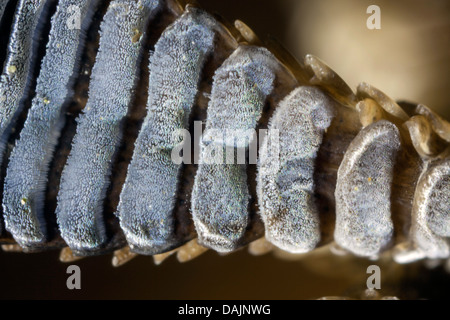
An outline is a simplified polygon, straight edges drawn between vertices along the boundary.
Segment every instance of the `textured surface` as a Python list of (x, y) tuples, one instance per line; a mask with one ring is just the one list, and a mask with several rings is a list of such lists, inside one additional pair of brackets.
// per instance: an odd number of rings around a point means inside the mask
[(243, 235), (247, 226), (248, 218), (249, 193), (247, 183), (246, 164), (238, 164), (235, 158), (232, 165), (226, 157), (226, 147), (239, 147), (244, 148), (249, 144), (249, 139), (240, 139), (241, 135), (236, 135), (236, 139), (228, 139), (231, 132), (226, 130), (241, 130), (245, 132), (249, 129), (255, 129), (267, 96), (272, 91), (275, 74), (276, 61), (272, 54), (265, 49), (248, 46), (240, 46), (224, 63), (215, 73), (210, 103), (209, 103), (206, 127), (201, 143), (200, 163), (195, 180), (192, 196), (192, 213), (200, 244), (207, 246), (221, 252), (231, 251), (235, 249), (239, 240)]
[[(77, 70), (80, 48), (83, 36), (92, 17), (96, 1), (62, 0), (59, 4), (56, 12), (52, 19), (52, 26), (45, 56), (41, 64), (41, 70), (37, 82), (36, 93), (20, 136), (10, 156), (3, 197), (4, 216), (8, 231), (12, 233), (16, 241), (23, 246), (32, 246), (44, 241), (46, 237), (46, 228), (43, 215), (45, 184), (47, 177), (48, 167), (64, 121), (64, 112), (63, 105), (69, 93), (72, 75)], [(80, 9), (80, 28), (69, 28), (67, 22), (73, 14), (69, 9), (72, 5)]]
[[(267, 240), (284, 250), (294, 253), (302, 253), (312, 250), (320, 240), (319, 218), (314, 196), (314, 173), (316, 156), (322, 141), (323, 132), (329, 127), (333, 116), (333, 102), (320, 89), (313, 87), (301, 87), (296, 89), (283, 100), (270, 121), (268, 138), (263, 141), (260, 154), (257, 191), (260, 210), (265, 226)], [(271, 133), (279, 136), (279, 141), (270, 137)]]
[(17, 118), (18, 114), (21, 110), (21, 100), (26, 91), (29, 78), (30, 67), (33, 61), (36, 44), (33, 44), (33, 40), (40, 35), (38, 33), (38, 23), (45, 11), (46, 0), (20, 0), (17, 8), (10, 40), (7, 51), (7, 56), (3, 72), (0, 78), (0, 145), (1, 159), (7, 141), (11, 126)]
[(426, 257), (434, 259), (439, 258), (447, 258), (450, 254), (450, 244), (448, 239), (449, 233), (449, 222), (448, 217), (450, 210), (449, 180), (450, 172), (450, 159), (448, 158), (429, 165), (422, 174), (417, 185), (412, 213), (411, 240), (412, 247), (420, 257)]
[(5, 9), (8, 3), (8, 0), (2, 0), (4, 1), (0, 2), (0, 20), (1, 20)]
[[(243, 250), (224, 257), (210, 251), (196, 261), (185, 264), (177, 264), (175, 253), (160, 266), (153, 266), (149, 257), (138, 257), (119, 270), (109, 267), (110, 255), (94, 257), (74, 262), (82, 269), (82, 291), (67, 290), (65, 285), (67, 278), (66, 265), (58, 262), (58, 252), (52, 251), (35, 254), (20, 254), (0, 252), (2, 296), (6, 298), (34, 298), (38, 297), (57, 298), (101, 298), (166, 299), (228, 298), (249, 299), (313, 299), (323, 295), (342, 295), (352, 285), (336, 274), (340, 268), (354, 280), (360, 272), (364, 281), (358, 282), (358, 288), (365, 288), (367, 264), (379, 264), (347, 255), (343, 257), (328, 256), (310, 263), (310, 268), (305, 268), (306, 261), (295, 263), (276, 258), (273, 254), (254, 258)], [(392, 54), (378, 55), (380, 60), (374, 67), (391, 79), (391, 82), (377, 82), (370, 80), (374, 72), (365, 72), (365, 66), (371, 64), (374, 52), (346, 32), (341, 32), (342, 38), (331, 36), (344, 50), (334, 50), (331, 41), (324, 41), (323, 46), (336, 60), (332, 61), (321, 52), (319, 56), (324, 58), (349, 81), (349, 75), (354, 76), (353, 87), (356, 81), (368, 80), (394, 97), (400, 97), (392, 84), (399, 84), (407, 88), (405, 80), (415, 78), (419, 86), (404, 91), (404, 98), (415, 99), (417, 91), (427, 91), (430, 95), (437, 96), (436, 88), (446, 90), (446, 85), (438, 75), (432, 83), (413, 67), (429, 60), (417, 58), (411, 63), (401, 60), (396, 63), (392, 61)], [(255, 30), (264, 39), (268, 32), (286, 44), (285, 28), (292, 23), (286, 15), (293, 12), (290, 7), (284, 7), (290, 0), (273, 1), (257, 0), (236, 1), (198, 0), (205, 6), (209, 6), (209, 12), (217, 12), (231, 19), (239, 17)], [(402, 298), (414, 296), (425, 298), (448, 296), (448, 277), (444, 277), (443, 267), (427, 271), (423, 268), (419, 274), (412, 289), (410, 284), (404, 289), (405, 279), (396, 276), (396, 283), (401, 285)], [(398, 4), (402, 9), (401, 14), (385, 20), (387, 11), (382, 5), (383, 30), (388, 34), (392, 34), (392, 24), (384, 25), (389, 20), (405, 29), (404, 16), (413, 17), (416, 25), (422, 27), (429, 23), (436, 25), (436, 20), (427, 19), (423, 11), (414, 16), (409, 8), (405, 16), (404, 5)], [(321, 12), (302, 11), (312, 20), (318, 21), (326, 11), (332, 11), (334, 17), (321, 25), (333, 30), (340, 21), (347, 27), (350, 19), (344, 15), (343, 4), (340, 0), (331, 10), (328, 6)], [(339, 149), (339, 139), (330, 127), (326, 132), (320, 153), (326, 155)], [(346, 29), (350, 31), (365, 29), (362, 16), (365, 11), (364, 3), (360, 2), (353, 19), (360, 27)], [(413, 29), (412, 34), (423, 43), (422, 47), (439, 55), (444, 52), (427, 42), (430, 37), (417, 36), (417, 29)], [(330, 32), (319, 32), (314, 28), (302, 28), (309, 34), (306, 38), (313, 40)], [(423, 50), (411, 50), (402, 45), (393, 50), (391, 46), (378, 45), (391, 53), (400, 51), (423, 52)], [(330, 218), (326, 216), (326, 209), (319, 207), (320, 215), (334, 227), (334, 211), (331, 205)], [(384, 283), (386, 276), (392, 277), (393, 273), (381, 265), (383, 290), (388, 288)], [(306, 50), (319, 54), (314, 47), (306, 45), (296, 56), (300, 61)], [(399, 68), (408, 65), (412, 70), (407, 79), (399, 74)], [(348, 73), (337, 64), (346, 59), (351, 61)], [(445, 59), (434, 59), (436, 65), (445, 73)], [(424, 264), (415, 263), (400, 267), (409, 271)], [(51, 168), (59, 183), (60, 169), (52, 163)], [(357, 123), (359, 119), (344, 119), (342, 127)], [(81, 85), (88, 77), (83, 66), (81, 79), (76, 82)], [(358, 261), (358, 272), (347, 263), (350, 259)], [(95, 18), (95, 30), (104, 13), (103, 9)], [(384, 38), (379, 31), (368, 31), (377, 39)], [(416, 100), (422, 102), (428, 102), (431, 108), (437, 111), (437, 104), (422, 99)], [(441, 29), (427, 28), (431, 34), (438, 36)], [(398, 159), (398, 167), (409, 167), (409, 163)], [(78, 94), (76, 99), (87, 100), (87, 92)], [(323, 181), (324, 171), (317, 165), (316, 170), (321, 174), (319, 181)], [(156, 31), (150, 42), (149, 46), (155, 42), (160, 31)], [(111, 183), (118, 179), (113, 165)], [(396, 194), (404, 194), (404, 188), (398, 185)], [(320, 252), (327, 251), (325, 247), (307, 256), (315, 256)], [(326, 181), (321, 184), (328, 184), (334, 193), (335, 184)], [(141, 70), (147, 70), (148, 62), (143, 60)], [(12, 12), (4, 16), (5, 22), (14, 16)], [(96, 41), (97, 32), (91, 29), (90, 33)], [(266, 108), (261, 117), (271, 116)], [(361, 50), (347, 50), (353, 44)], [(215, 52), (225, 55), (223, 49), (216, 48)], [(363, 57), (358, 62), (354, 55), (359, 53)], [(199, 97), (203, 97), (203, 92), (211, 92), (203, 87)], [(140, 127), (128, 122), (125, 127)], [(48, 215), (53, 220), (53, 205)], [(329, 266), (329, 271), (320, 271), (323, 266)], [(416, 179), (412, 179), (411, 188), (415, 188)], [(160, 24), (159, 30), (165, 29), (166, 24)], [(146, 92), (145, 83), (139, 92)], [(278, 83), (273, 86), (279, 88), (285, 85)], [(145, 97), (140, 105), (145, 109)], [(71, 124), (75, 114), (67, 119)], [(393, 194), (392, 201), (400, 198)], [(113, 211), (104, 212), (110, 217)], [(4, 39), (10, 35), (2, 32)], [(123, 136), (130, 137), (129, 130)], [(325, 230), (321, 219), (321, 231)], [(308, 19), (297, 19), (303, 23)], [(122, 163), (128, 164), (130, 157)], [(294, 34), (298, 37), (299, 27)], [(108, 204), (112, 201), (107, 199), (104, 203)], [(4, 41), (3, 52), (7, 48)], [(58, 147), (56, 155), (61, 155)], [(405, 210), (408, 217), (411, 211)], [(432, 85), (437, 82), (443, 86)], [(330, 148), (324, 149), (328, 142)], [(358, 297), (354, 291), (352, 297)], [(392, 63), (387, 68), (385, 63)], [(97, 50), (94, 44), (92, 51)], [(417, 282), (427, 286), (419, 286)], [(129, 145), (134, 145), (133, 139)]]
[(214, 44), (214, 30), (218, 24), (207, 14), (197, 9), (191, 8), (165, 31), (155, 46), (155, 51), (151, 58), (149, 83), (148, 112), (135, 145), (133, 157), (128, 169), (128, 175), (122, 191), (117, 214), (120, 218), (121, 226), (132, 249), (140, 253), (151, 254), (163, 252), (178, 243), (176, 238), (173, 213), (175, 202), (179, 175), (183, 165), (174, 163), (171, 157), (172, 149), (182, 142), (180, 133), (189, 128), (189, 117), (197, 92), (197, 88), (203, 65)]
[(231, 146), (246, 147), (249, 143), (245, 136), (243, 138), (237, 133), (235, 141), (231, 140), (225, 141), (231, 134), (235, 130), (240, 133), (255, 129), (258, 122), (261, 116), (266, 97), (273, 90), (274, 75), (274, 71), (277, 67), (277, 63), (274, 56), (266, 49), (260, 47), (241, 45), (224, 63), (215, 73), (213, 87), (211, 97), (211, 101), (208, 107), (208, 114), (205, 131), (203, 135), (203, 141), (207, 143), (211, 141), (216, 144), (222, 144)]
[(393, 234), (393, 225), (391, 217), (391, 189), (395, 162), (397, 153), (400, 147), (400, 139), (399, 132), (396, 126), (388, 121), (382, 120), (370, 125), (362, 130), (350, 145), (339, 168), (336, 190), (336, 219), (335, 240), (337, 244), (357, 255), (372, 257), (377, 255), (391, 242)]
[(428, 187), (428, 195), (425, 203), (428, 214), (428, 225), (433, 232), (438, 235), (444, 237), (450, 237), (450, 158), (449, 158), (432, 168), (428, 174), (428, 179), (427, 183)]
[(97, 55), (95, 65), (93, 69), (89, 91), (89, 99), (84, 111), (78, 120), (77, 132), (72, 143), (72, 149), (62, 174), (56, 212), (61, 233), (64, 239), (73, 250), (83, 252), (97, 249), (105, 243), (106, 238), (102, 213), (103, 200), (108, 186), (112, 160), (121, 137), (121, 124), (127, 113), (128, 107), (132, 98), (132, 90), (136, 81), (136, 70), (142, 48), (140, 38), (136, 39), (136, 33), (143, 33), (150, 18), (157, 7), (158, 1), (153, 0), (143, 1), (130, 1), (119, 0), (111, 2), (101, 26), (99, 51)]
[[(338, 169), (345, 153), (356, 162), (349, 165), (348, 182), (366, 178), (371, 185), (358, 194), (359, 188), (344, 193), (347, 229), (351, 252), (363, 255), (353, 248), (360, 246), (371, 258), (389, 244), (389, 234), (394, 230), (396, 243), (408, 240), (415, 251), (414, 232), (406, 234), (412, 221), (426, 227), (433, 239), (447, 240), (445, 196), (448, 192), (446, 178), (436, 184), (428, 198), (417, 197), (413, 207), (425, 206), (422, 214), (412, 211), (414, 191), (423, 167), (430, 169), (442, 158), (439, 154), (448, 146), (448, 123), (422, 106), (406, 103), (397, 103), (381, 91), (368, 84), (360, 84), (356, 96), (335, 71), (308, 54), (303, 67), (274, 43), (268, 44), (270, 50), (258, 47), (263, 42), (242, 22), (224, 26), (219, 23), (213, 49), (205, 67), (181, 63), (185, 57), (174, 43), (181, 40), (194, 22), (190, 21), (178, 30), (168, 27), (185, 11), (176, 1), (166, 0), (147, 31), (140, 19), (127, 20), (134, 13), (126, 7), (135, 5), (135, 12), (143, 9), (148, 2), (114, 2), (106, 16), (110, 26), (104, 24), (99, 38), (98, 27), (110, 1), (104, 1), (95, 15), (95, 27), (89, 28), (88, 45), (82, 53), (83, 67), (77, 78), (76, 93), (64, 115), (67, 120), (50, 164), (49, 180), (46, 185), (44, 210), (50, 236), (38, 249), (48, 249), (66, 245), (57, 232), (53, 209), (57, 207), (59, 225), (74, 254), (97, 255), (123, 248), (122, 254), (128, 252), (122, 228), (140, 237), (133, 246), (134, 251), (149, 254), (168, 250), (183, 252), (183, 243), (195, 237), (194, 220), (203, 244), (219, 251), (231, 251), (242, 247), (264, 235), (264, 226), (258, 211), (264, 201), (258, 201), (256, 183), (257, 172), (254, 164), (255, 129), (265, 129), (275, 111), (274, 123), (282, 121), (286, 163), (271, 178), (283, 195), (270, 200), (281, 208), (270, 213), (276, 216), (289, 215), (278, 227), (266, 223), (268, 238), (275, 233), (279, 243), (294, 252), (304, 252), (333, 241), (336, 205), (335, 193)], [(33, 159), (33, 147), (38, 148), (39, 135), (52, 145), (52, 137), (39, 133), (29, 126), (21, 127), (28, 110), (22, 110), (16, 126), (11, 125), (7, 156), (21, 130), (23, 139), (18, 140), (9, 171), (5, 202), (34, 210), (39, 208), (39, 189), (47, 169), (33, 167), (28, 172), (12, 169)], [(392, 161), (384, 158), (392, 146), (368, 149), (360, 156), (354, 150), (367, 147), (363, 138), (354, 138), (361, 129), (382, 118), (391, 121), (399, 130), (403, 142), (400, 154)], [(181, 140), (180, 129), (185, 135), (189, 116), (194, 120), (206, 121), (206, 128), (201, 145), (201, 162), (196, 178), (196, 164), (189, 164), (181, 167), (170, 158), (171, 152), (178, 152)], [(321, 114), (314, 103), (304, 103), (305, 111), (282, 116), (283, 109), (275, 106), (299, 84), (304, 87), (317, 84), (316, 91), (335, 100), (332, 114)], [(35, 76), (41, 73), (42, 82), (53, 88), (46, 66), (31, 60), (29, 94), (24, 95), (20, 102), (27, 108), (32, 102)], [(121, 226), (114, 215), (134, 150), (135, 156), (125, 188), (129, 197), (122, 204), (133, 202), (127, 211), (130, 223)], [(17, 219), (19, 232), (42, 229), (39, 214)], [(52, 100), (38, 84), (36, 90), (44, 105), (52, 106)], [(164, 30), (175, 33), (166, 44), (164, 36), (153, 52), (152, 48)], [(5, 232), (6, 250), (21, 250)], [(186, 41), (186, 50), (199, 61), (199, 56), (190, 49), (197, 44)], [(343, 226), (339, 209), (343, 199), (338, 199), (338, 223), (336, 235)], [(50, 24), (46, 17), (37, 24), (47, 33)], [(361, 158), (365, 163), (375, 159), (379, 162), (367, 169), (360, 165)], [(434, 250), (432, 246), (429, 252), (416, 251), (416, 259), (425, 257)], [(61, 174), (73, 140), (73, 147), (66, 170)], [(45, 54), (43, 43), (37, 46), (39, 58)], [(209, 40), (200, 33), (198, 44), (202, 46)], [(149, 49), (151, 58), (149, 82), (147, 55)], [(26, 179), (31, 172), (39, 173), (42, 177)], [(30, 197), (20, 195), (22, 187), (29, 190)], [(391, 226), (386, 219), (388, 211), (393, 212)], [(194, 155), (198, 154), (199, 145), (194, 138)], [(353, 207), (359, 208), (360, 214), (349, 215)], [(260, 198), (271, 197), (270, 191), (260, 193)], [(74, 120), (86, 104), (77, 125)], [(142, 47), (146, 47), (141, 60), (137, 58)], [(367, 177), (363, 175), (373, 169), (378, 171)], [(88, 93), (88, 74), (93, 75)], [(30, 108), (30, 117), (36, 116), (35, 108)], [(374, 180), (375, 173), (383, 175), (383, 179)], [(420, 184), (416, 194), (422, 194), (423, 188)], [(435, 203), (432, 196), (445, 199)], [(56, 8), (50, 0), (49, 12)], [(56, 200), (56, 193), (61, 185), (61, 194)], [(22, 242), (25, 251), (33, 251)], [(193, 88), (198, 81), (198, 95)], [(16, 213), (8, 207), (10, 217)], [(4, 19), (3, 25), (9, 24), (10, 19)], [(201, 72), (201, 82), (195, 76)], [(91, 73), (96, 55), (97, 63)], [(49, 150), (43, 149), (40, 158)], [(302, 214), (310, 215), (302, 221)], [(292, 124), (299, 120), (300, 126)]]

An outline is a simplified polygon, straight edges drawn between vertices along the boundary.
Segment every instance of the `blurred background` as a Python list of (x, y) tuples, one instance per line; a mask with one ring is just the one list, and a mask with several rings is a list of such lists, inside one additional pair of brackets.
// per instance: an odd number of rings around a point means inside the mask
[[(396, 100), (406, 100), (425, 104), (450, 120), (449, 89), (450, 85), (450, 2), (445, 0), (426, 1), (422, 0), (379, 1), (359, 0), (259, 0), (229, 0), (225, 1), (197, 0), (200, 4), (211, 12), (217, 12), (231, 22), (238, 18), (250, 26), (262, 38), (271, 34), (300, 61), (308, 53), (316, 55), (328, 64), (354, 89), (361, 82), (367, 82), (377, 87)], [(381, 10), (381, 30), (370, 30), (365, 26), (369, 15), (365, 12), (370, 5), (378, 5)]]
[[(305, 0), (198, 0), (202, 7), (231, 21), (239, 19), (245, 22), (263, 39), (269, 34), (277, 39), (300, 61), (306, 53), (312, 53), (326, 62), (353, 88), (361, 81), (369, 82), (394, 98), (424, 103), (450, 120), (448, 97), (450, 74), (450, 2), (446, 0), (423, 1)], [(299, 261), (281, 259), (271, 254), (259, 257), (255, 257), (243, 250), (223, 257), (210, 251), (191, 262), (180, 265), (173, 256), (159, 266), (154, 265), (151, 257), (140, 256), (118, 270), (111, 266), (111, 256), (92, 257), (75, 262), (81, 269), (81, 290), (67, 290), (66, 285), (66, 265), (58, 261), (58, 251), (35, 254), (0, 253), (0, 298), (66, 299), (314, 299), (325, 296), (345, 296), (360, 297), (366, 288), (366, 268), (375, 262), (345, 257), (334, 257), (321, 252)], [(381, 267), (382, 295), (396, 295), (401, 298), (447, 298), (450, 280), (442, 267), (434, 265), (413, 264), (405, 267), (376, 261)], [(377, 4), (381, 9), (381, 30), (366, 29), (367, 6)]]

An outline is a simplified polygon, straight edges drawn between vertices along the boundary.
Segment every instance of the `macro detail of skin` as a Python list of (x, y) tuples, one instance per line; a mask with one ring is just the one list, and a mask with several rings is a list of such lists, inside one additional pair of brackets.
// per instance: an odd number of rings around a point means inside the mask
[[(40, 34), (39, 21), (47, 20), (53, 1), (19, 0), (0, 84), (0, 149), (6, 172), (1, 181), (3, 185), (0, 237), (4, 249), (30, 252), (61, 248), (61, 261), (73, 261), (80, 257), (114, 252), (113, 264), (117, 267), (139, 254), (152, 255), (157, 264), (175, 252), (180, 261), (191, 260), (209, 249), (225, 253), (247, 246), (256, 255), (280, 250), (292, 255), (310, 252), (320, 247), (374, 259), (387, 255), (399, 263), (409, 263), (423, 258), (450, 259), (450, 124), (424, 105), (398, 103), (370, 84), (360, 83), (355, 93), (327, 64), (310, 54), (300, 63), (275, 43), (264, 43), (240, 20), (231, 25), (196, 7), (177, 0), (59, 0), (53, 16), (45, 53), (39, 55), (32, 40)], [(29, 93), (31, 70), (34, 64), (41, 65), (33, 97)], [(181, 149), (184, 158), (199, 158), (198, 163), (175, 163), (173, 155)], [(79, 105), (76, 122), (71, 121), (70, 103)], [(89, 89), (85, 97), (77, 87), (84, 83)], [(22, 111), (26, 99), (32, 101), (26, 114)], [(92, 22), (94, 15), (102, 16), (99, 26)], [(0, 19), (6, 5), (7, 1), (0, 4)], [(92, 63), (80, 68), (82, 58)], [(18, 138), (12, 140), (13, 132), (19, 132)], [(69, 22), (78, 18), (78, 25)]]
[(177, 181), (182, 165), (174, 163), (171, 158), (171, 150), (181, 142), (173, 132), (189, 128), (189, 119), (197, 92), (197, 88), (202, 68), (207, 57), (213, 49), (214, 34), (217, 24), (211, 17), (199, 10), (191, 9), (183, 14), (171, 27), (167, 28), (155, 46), (155, 50), (151, 58), (149, 69), (151, 70), (149, 82), (148, 112), (139, 134), (131, 163), (128, 168), (127, 180), (124, 184), (117, 213), (129, 244), (134, 251), (151, 254), (167, 250), (176, 245), (179, 240), (175, 234), (173, 213), (177, 186)]
[[(36, 95), (33, 99), (26, 121), (10, 157), (3, 197), (5, 223), (11, 226), (10, 231), (21, 246), (37, 246), (45, 241), (46, 227), (43, 214), (44, 204), (45, 181), (47, 176), (49, 163), (63, 124), (62, 107), (68, 94), (73, 71), (79, 57), (78, 49), (82, 38), (82, 34), (89, 25), (88, 22), (92, 17), (95, 1), (61, 1), (56, 14), (52, 20), (52, 27), (48, 44), (48, 53), (42, 61), (41, 66), (42, 71), (37, 81)], [(80, 9), (80, 19), (84, 21), (82, 29), (67, 30), (66, 23), (70, 16), (69, 7), (77, 4)], [(34, 228), (28, 228), (29, 221), (33, 221)], [(21, 212), (20, 216), (16, 212)]]
[[(266, 138), (260, 152), (260, 168), (258, 176), (258, 196), (261, 212), (266, 228), (266, 237), (270, 242), (287, 251), (294, 253), (303, 253), (314, 249), (320, 239), (319, 214), (317, 207), (314, 201), (314, 163), (323, 138), (324, 131), (329, 127), (332, 120), (334, 103), (318, 88), (305, 86), (294, 90), (290, 95), (283, 100), (271, 120), (269, 128), (279, 130), (280, 136), (279, 150), (272, 149)], [(273, 164), (277, 161), (278, 156), (280, 160), (280, 168), (275, 172), (271, 172)]]
[(112, 160), (121, 137), (121, 124), (127, 113), (136, 80), (136, 72), (128, 72), (137, 68), (142, 43), (129, 36), (146, 28), (159, 4), (156, 0), (143, 1), (138, 3), (118, 0), (111, 2), (100, 27), (101, 31), (99, 49), (92, 72), (88, 101), (78, 121), (77, 131), (72, 144), (72, 149), (61, 177), (61, 182), (56, 211), (61, 234), (64, 239), (72, 249), (81, 252), (87, 252), (94, 251), (102, 247), (107, 240), (103, 219), (102, 204), (109, 181)]

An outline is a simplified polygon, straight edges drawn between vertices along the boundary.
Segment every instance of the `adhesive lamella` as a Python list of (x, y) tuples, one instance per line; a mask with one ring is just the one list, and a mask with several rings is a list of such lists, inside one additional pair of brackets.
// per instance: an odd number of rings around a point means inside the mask
[[(96, 1), (61, 1), (53, 18), (46, 54), (41, 63), (41, 72), (37, 80), (36, 93), (23, 128), (10, 157), (7, 172), (3, 197), (4, 217), (9, 230), (20, 244), (26, 246), (38, 245), (46, 240), (46, 225), (43, 219), (45, 184), (50, 160), (62, 128), (64, 124), (64, 103), (69, 93), (69, 88), (73, 74), (79, 61), (80, 48), (83, 44), (82, 37), (88, 26), (96, 5)], [(71, 13), (68, 9), (71, 6), (78, 6), (80, 10), (81, 28), (68, 29), (66, 25)]]
[[(220, 252), (231, 252), (249, 244), (251, 252), (257, 254), (279, 249), (294, 254), (305, 253), (323, 246), (374, 259), (388, 251), (398, 263), (405, 263), (424, 258), (449, 259), (450, 124), (422, 104), (403, 108), (381, 91), (363, 82), (355, 92), (327, 65), (313, 55), (307, 55), (302, 65), (282, 49), (262, 42), (242, 21), (232, 26), (192, 5), (185, 6), (176, 0), (64, 0), (56, 1), (18, 0), (11, 32), (0, 82), (0, 147), (4, 170), (0, 181), (3, 185), (2, 199), (1, 242), (28, 252), (63, 247), (61, 259), (69, 262), (77, 256), (102, 254), (114, 251), (114, 265), (120, 265), (138, 254), (153, 255), (157, 264), (176, 251), (179, 261), (187, 261), (210, 249)], [(47, 46), (38, 44), (45, 23), (50, 23)], [(197, 158), (197, 163), (179, 163), (180, 153), (182, 159)], [(4, 15), (8, 1), (0, 3), (0, 20)], [(73, 7), (78, 14), (75, 26), (67, 21), (74, 19)], [(76, 123), (72, 108), (77, 105)]]
[(195, 179), (192, 199), (192, 212), (200, 242), (218, 251), (228, 252), (236, 249), (236, 243), (244, 234), (248, 221), (249, 193), (247, 183), (246, 164), (234, 163), (226, 163), (226, 147), (234, 147), (246, 148), (251, 141), (239, 141), (244, 136), (238, 136), (230, 141), (226, 140), (226, 130), (233, 129), (241, 130), (254, 129), (260, 117), (266, 97), (272, 92), (274, 78), (273, 63), (274, 56), (265, 49), (246, 46), (241, 46), (233, 53), (215, 73), (206, 126), (202, 139), (202, 150), (200, 156), (200, 162)]
[(89, 98), (83, 113), (78, 120), (77, 132), (73, 140), (72, 149), (62, 174), (56, 213), (62, 236), (71, 248), (77, 251), (92, 250), (102, 246), (106, 240), (105, 228), (102, 218), (102, 204), (108, 185), (108, 178), (111, 173), (111, 163), (121, 137), (121, 123), (126, 115), (132, 96), (132, 91), (136, 83), (136, 70), (142, 49), (142, 41), (133, 39), (136, 32), (145, 30), (159, 3), (155, 0), (137, 2), (121, 0), (114, 0), (109, 6), (101, 26), (99, 51), (93, 68), (89, 91)]
[(197, 88), (203, 66), (209, 53), (213, 50), (215, 21), (208, 15), (198, 10), (190, 10), (186, 12), (167, 29), (155, 45), (155, 50), (150, 60), (149, 92), (147, 114), (136, 142), (133, 158), (128, 168), (128, 175), (122, 191), (117, 213), (129, 244), (137, 251), (149, 254), (157, 253), (171, 248), (176, 244), (173, 213), (181, 164), (175, 164), (171, 158), (171, 151), (180, 141), (176, 133), (183, 129), (189, 129), (189, 118), (197, 93)]
[[(295, 253), (307, 252), (315, 248), (320, 239), (319, 220), (319, 213), (314, 201), (314, 163), (323, 138), (323, 131), (329, 127), (333, 117), (333, 101), (316, 88), (312, 87), (299, 87), (283, 100), (271, 120), (269, 129), (279, 129), (279, 152), (271, 152), (268, 140), (264, 141), (260, 153), (260, 157), (258, 181), (258, 197), (260, 204), (260, 211), (266, 226), (266, 238), (274, 244), (285, 250)], [(275, 162), (279, 162), (279, 168), (273, 168)]]

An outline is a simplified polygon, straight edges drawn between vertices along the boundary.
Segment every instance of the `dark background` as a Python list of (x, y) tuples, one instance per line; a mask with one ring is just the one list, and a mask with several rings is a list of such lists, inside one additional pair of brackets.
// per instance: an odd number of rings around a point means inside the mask
[[(198, 0), (207, 11), (218, 13), (230, 21), (239, 19), (247, 23), (262, 38), (269, 34), (274, 36), (299, 59), (307, 53), (313, 53), (328, 63), (354, 88), (360, 80), (371, 83), (395, 98), (423, 102), (449, 119), (450, 115), (448, 104), (450, 49), (449, 41), (450, 13), (448, 1), (370, 1), (226, 0)], [(367, 265), (375, 263), (365, 260), (351, 259), (326, 255), (295, 261), (280, 259), (270, 254), (262, 257), (255, 257), (243, 250), (223, 257), (211, 251), (189, 263), (179, 264), (173, 256), (159, 266), (154, 265), (151, 257), (140, 256), (121, 268), (112, 268), (110, 256), (91, 257), (75, 262), (81, 269), (83, 289), (71, 291), (66, 288), (66, 264), (59, 263), (57, 251), (36, 254), (0, 253), (0, 298), (67, 299), (75, 298), (98, 299), (130, 298), (135, 299), (314, 299), (324, 296), (341, 295), (360, 296), (365, 287)], [(430, 270), (416, 263), (405, 268), (389, 264), (382, 264), (382, 294), (395, 294), (402, 298), (446, 298), (449, 279), (441, 267)], [(373, 31), (366, 29), (366, 7), (374, 3), (381, 7), (382, 30)]]

